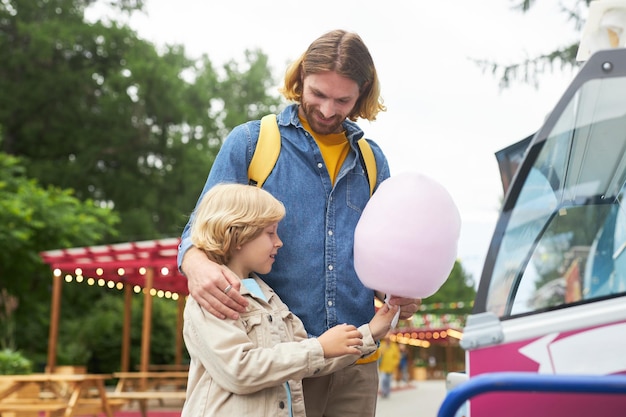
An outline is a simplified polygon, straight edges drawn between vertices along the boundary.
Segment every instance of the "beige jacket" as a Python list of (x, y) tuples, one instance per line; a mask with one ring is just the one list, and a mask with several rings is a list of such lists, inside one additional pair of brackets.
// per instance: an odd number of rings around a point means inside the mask
[(240, 293), (249, 297), (248, 310), (237, 320), (219, 319), (202, 309), (192, 297), (188, 297), (184, 313), (184, 339), (191, 358), (186, 398), (181, 417), (236, 416), (289, 416), (288, 398), (284, 382), (289, 381), (293, 416), (301, 417), (305, 416), (301, 378), (324, 375), (353, 364), (357, 359), (375, 352), (376, 346), (367, 323), (359, 328), (363, 336), (363, 344), (360, 348), (362, 355), (348, 355), (333, 359), (324, 359), (322, 348), (316, 338), (308, 338), (302, 323), (260, 278), (255, 277), (268, 302), (256, 297), (242, 284)]

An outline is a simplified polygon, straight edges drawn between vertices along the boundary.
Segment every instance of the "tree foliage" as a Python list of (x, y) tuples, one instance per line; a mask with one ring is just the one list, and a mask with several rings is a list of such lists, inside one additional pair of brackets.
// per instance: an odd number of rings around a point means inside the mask
[(438, 291), (433, 295), (422, 300), (422, 304), (427, 305), (437, 305), (439, 306), (435, 311), (429, 310), (429, 312), (439, 314), (449, 314), (466, 315), (470, 313), (476, 293), (473, 280), (463, 268), (460, 262), (456, 261), (448, 278)]
[(91, 201), (80, 202), (70, 191), (51, 186), (43, 189), (36, 180), (27, 178), (18, 158), (0, 153), (0, 275), (3, 279), (2, 286), (13, 292), (21, 292), (28, 293), (37, 283), (26, 278), (41, 275), (43, 264), (39, 256), (40, 251), (54, 248), (84, 245), (100, 241), (114, 232), (114, 226), (118, 219), (110, 209), (98, 207)]
[[(4, 136), (0, 144), (0, 286), (20, 300), (12, 318), (15, 322), (15, 344), (40, 364), (45, 358), (50, 312), (51, 273), (38, 257), (41, 250), (178, 236), (195, 202), (223, 138), (234, 125), (276, 109), (281, 101), (267, 89), (273, 84), (266, 57), (261, 51), (245, 51), (243, 64), (233, 60), (216, 69), (207, 55), (197, 60), (188, 58), (182, 45), (169, 45), (161, 49), (141, 38), (120, 19), (108, 18), (93, 22), (85, 21), (85, 10), (97, 0), (0, 0), (0, 128)], [(105, 357), (99, 344), (119, 353), (120, 337), (111, 330), (106, 341), (95, 337), (85, 325), (86, 320), (102, 327), (114, 313), (97, 310), (116, 303), (99, 288), (87, 289), (72, 285), (63, 285), (59, 360), (63, 362), (89, 360), (91, 366), (102, 366), (93, 360), (94, 355)], [(163, 316), (163, 325), (154, 328), (153, 360), (171, 360), (173, 336), (175, 320), (170, 313)], [(99, 0), (113, 8), (119, 16), (139, 12), (143, 6), (143, 0)]]
[[(4, 295), (0, 305), (6, 312), (0, 323), (0, 337), (5, 348), (14, 349), (18, 347), (31, 354), (47, 347), (41, 343), (41, 334), (48, 334), (51, 276), (49, 268), (44, 264), (39, 256), (40, 251), (62, 247), (89, 245), (105, 239), (114, 233), (118, 217), (110, 209), (99, 207), (89, 200), (83, 202), (76, 198), (71, 191), (52, 186), (42, 188), (35, 179), (27, 178), (18, 158), (0, 152), (0, 287)], [(79, 308), (85, 304), (80, 303), (72, 306)], [(9, 310), (7, 300), (12, 300)]]
[[(236, 124), (275, 109), (279, 102), (278, 98), (269, 95), (267, 87), (273, 84), (265, 55), (259, 51), (246, 51), (244, 64), (240, 66), (234, 61), (225, 64), (222, 71), (216, 70), (207, 56), (195, 61), (188, 58), (182, 45), (168, 45), (162, 53), (151, 43), (142, 39), (130, 28), (113, 20), (89, 23), (84, 20), (84, 9), (93, 2), (76, 0), (4, 1), (0, 5), (0, 120), (6, 136), (1, 149), (8, 154), (23, 156), (29, 174), (44, 183), (72, 189), (79, 199), (92, 199), (102, 206), (113, 207), (120, 217), (118, 241), (153, 239), (179, 235), (188, 213), (193, 206), (223, 137)], [(117, 5), (131, 11), (141, 7), (141, 2), (128, 1)]]
[[(476, 64), (484, 70), (490, 72), (499, 79), (500, 88), (508, 88), (515, 81), (523, 82), (538, 87), (541, 76), (548, 72), (553, 72), (557, 68), (562, 71), (569, 69), (573, 70), (578, 68), (580, 64), (576, 60), (579, 43), (576, 42), (560, 46), (551, 51), (527, 58), (521, 61), (510, 64), (504, 64), (492, 60), (482, 59), (474, 60)], [(585, 11), (592, 0), (571, 0), (569, 5), (560, 2), (560, 8), (567, 21), (573, 25), (574, 30), (581, 31), (585, 22), (583, 16)], [(518, 3), (512, 8), (526, 14), (535, 4), (535, 0), (514, 0)]]

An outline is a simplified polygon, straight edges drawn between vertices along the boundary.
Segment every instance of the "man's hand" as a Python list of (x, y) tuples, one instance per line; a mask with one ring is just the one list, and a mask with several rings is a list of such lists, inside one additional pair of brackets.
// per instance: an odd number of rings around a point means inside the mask
[(389, 300), (389, 304), (393, 306), (400, 306), (400, 314), (399, 318), (404, 320), (411, 318), (418, 309), (422, 301), (419, 299), (406, 298), (392, 295)]
[(204, 252), (192, 246), (184, 255), (181, 268), (188, 280), (188, 287), (190, 295), (208, 312), (221, 319), (228, 317), (232, 319), (238, 319), (240, 313), (245, 312), (248, 302), (239, 292), (241, 283), (240, 279), (227, 268), (208, 259)]

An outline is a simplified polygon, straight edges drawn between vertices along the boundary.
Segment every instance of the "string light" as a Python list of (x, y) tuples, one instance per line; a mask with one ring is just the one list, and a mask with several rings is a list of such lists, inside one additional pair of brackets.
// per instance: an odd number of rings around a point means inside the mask
[[(77, 276), (70, 273), (63, 276), (65, 282), (69, 283), (73, 282), (82, 283), (84, 282), (91, 286), (95, 285), (112, 289), (123, 290), (126, 283), (114, 280), (108, 280), (104, 277), (105, 273), (104, 269), (99, 267), (94, 270), (95, 274), (98, 278), (90, 277), (86, 278), (83, 274), (83, 268), (77, 268), (73, 271)], [(178, 293), (167, 290), (152, 288), (148, 294), (156, 297), (177, 300), (180, 298)], [(134, 285), (132, 290), (136, 293), (144, 292), (145, 289), (138, 285)], [(164, 267), (159, 270), (163, 276), (170, 274), (171, 269)], [(63, 275), (63, 271), (56, 267), (53, 271), (54, 276), (59, 277)], [(121, 277), (127, 273), (123, 267), (116, 270), (117, 275)], [(145, 275), (147, 270), (144, 266), (137, 269), (140, 274)]]
[(475, 301), (460, 301), (445, 303), (421, 304), (418, 310), (424, 312), (426, 311), (449, 310), (455, 310), (469, 308), (473, 307)]

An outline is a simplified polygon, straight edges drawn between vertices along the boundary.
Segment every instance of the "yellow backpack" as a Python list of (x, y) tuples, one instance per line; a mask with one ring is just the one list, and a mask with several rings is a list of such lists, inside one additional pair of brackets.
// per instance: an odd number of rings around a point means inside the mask
[[(248, 171), (249, 184), (261, 187), (273, 169), (278, 158), (281, 145), (280, 134), (275, 114), (270, 114), (265, 116), (261, 120), (261, 126), (257, 145), (249, 166)], [(359, 156), (366, 171), (370, 187), (370, 195), (371, 197), (376, 184), (377, 169), (374, 154), (368, 142), (363, 138), (358, 141), (360, 151)]]

